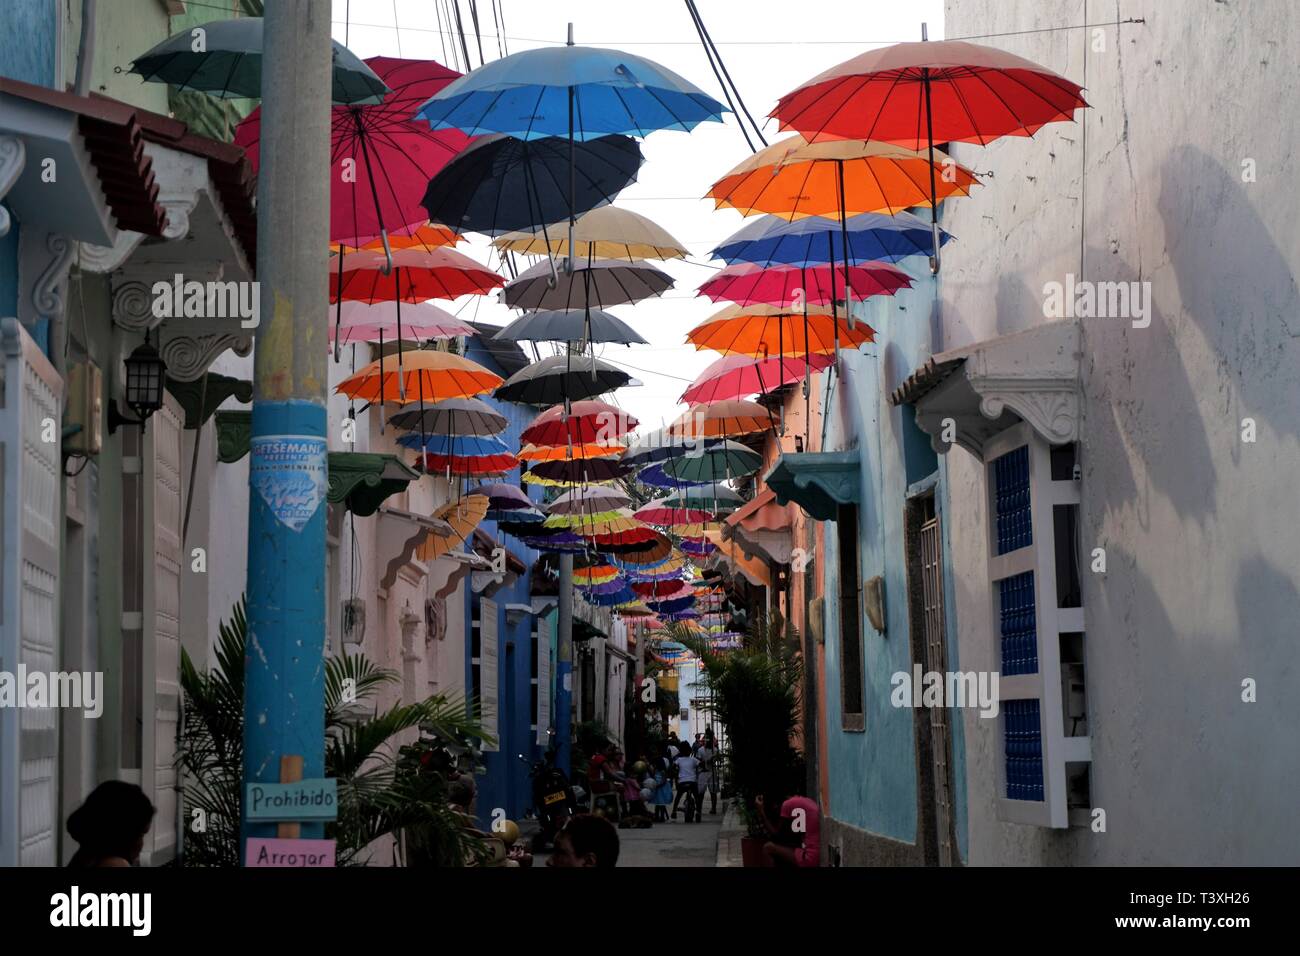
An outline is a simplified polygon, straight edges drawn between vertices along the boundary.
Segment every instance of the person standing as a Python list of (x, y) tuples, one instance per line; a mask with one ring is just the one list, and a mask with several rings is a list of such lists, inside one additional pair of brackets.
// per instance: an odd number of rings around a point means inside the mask
[(679, 802), (683, 796), (688, 796), (686, 811), (685, 822), (699, 822), (700, 811), (698, 781), (700, 762), (691, 752), (690, 745), (684, 741), (679, 744), (679, 754), (675, 761), (677, 772), (677, 797), (674, 802), (672, 817), (676, 818)]
[(711, 801), (710, 814), (717, 814), (718, 786), (716, 772), (716, 754), (711, 737), (705, 736), (695, 754), (700, 764), (699, 775), (697, 785), (699, 796), (701, 813), (703, 808), (703, 801), (705, 793), (709, 794)]

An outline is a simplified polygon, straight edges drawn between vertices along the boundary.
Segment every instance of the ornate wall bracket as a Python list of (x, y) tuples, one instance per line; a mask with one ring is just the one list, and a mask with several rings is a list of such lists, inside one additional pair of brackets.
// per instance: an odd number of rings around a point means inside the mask
[(7, 235), (11, 227), (10, 213), (2, 204), (4, 197), (12, 188), (25, 168), (25, 142), (16, 136), (0, 136), (0, 237)]

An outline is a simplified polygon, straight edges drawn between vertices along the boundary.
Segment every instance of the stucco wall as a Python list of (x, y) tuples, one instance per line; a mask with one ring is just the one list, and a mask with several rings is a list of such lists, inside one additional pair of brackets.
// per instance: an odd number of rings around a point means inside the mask
[[(1085, 575), (1087, 695), (1093, 754), (1092, 804), (1107, 811), (1106, 834), (999, 824), (992, 813), (998, 746), (993, 727), (968, 717), (971, 863), (1216, 864), (1295, 863), (1300, 851), (1291, 798), (1300, 783), (1295, 623), (1300, 617), (1300, 541), (1290, 528), (1296, 463), (1300, 460), (1300, 305), (1295, 276), (1300, 254), (1296, 102), (1300, 40), (1295, 6), (1283, 0), (1154, 2), (954, 0), (947, 5), (946, 35), (1001, 33), (1139, 17), (1145, 24), (1003, 37), (990, 41), (1084, 83), (1091, 106), (1080, 123), (1051, 126), (1033, 138), (952, 149), (959, 162), (995, 173), (973, 198), (950, 202), (943, 222), (960, 240), (945, 257), (941, 286), (945, 348), (1043, 323), (1043, 285), (1071, 273), (1089, 280), (1149, 281), (1152, 300), (1150, 327), (1137, 329), (1122, 319), (1084, 319), (1081, 550), (1107, 549), (1107, 573)], [(951, 532), (963, 662), (975, 668), (995, 667), (985, 560), (985, 518), (978, 463), (959, 449), (947, 456), (954, 516)], [(1258, 680), (1259, 703), (1242, 703), (1241, 681)], [(1244, 444), (1240, 431), (1243, 417), (1256, 420), (1258, 441)], [(1247, 161), (1253, 161), (1257, 181), (1242, 182)]]

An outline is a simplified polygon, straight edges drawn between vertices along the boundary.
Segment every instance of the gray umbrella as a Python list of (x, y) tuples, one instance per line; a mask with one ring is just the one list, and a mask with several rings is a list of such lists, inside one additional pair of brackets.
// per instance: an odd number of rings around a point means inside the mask
[(389, 423), (401, 429), (421, 432), (425, 434), (478, 437), (496, 435), (506, 430), (508, 419), (478, 398), (455, 398), (433, 403), (422, 409), (408, 409), (390, 416)]
[[(602, 309), (624, 303), (633, 303), (659, 294), (673, 286), (672, 277), (645, 262), (630, 262), (622, 260), (594, 260), (577, 264), (571, 272), (563, 272), (553, 277), (550, 261), (543, 261), (527, 270), (501, 290), (500, 299), (511, 308), (541, 310), (571, 310)], [(548, 287), (554, 278), (554, 287)]]
[[(134, 60), (130, 72), (137, 73), (146, 81), (168, 83), (182, 90), (195, 90), (226, 98), (261, 98), (263, 19), (258, 17), (241, 17), (233, 19), (215, 21), (177, 33)], [(332, 45), (332, 99), (335, 104), (378, 104), (391, 91), (379, 77), (359, 58), (335, 40)], [(202, 50), (194, 50), (201, 38)]]
[[(649, 344), (639, 334), (619, 318), (603, 310), (593, 309), (589, 311), (577, 310), (558, 311), (554, 310), (529, 312), (496, 334), (497, 339), (561, 342), (577, 342), (585, 340), (598, 343)], [(588, 318), (590, 322), (589, 331), (587, 325)]]
[(502, 400), (539, 405), (552, 405), (567, 399), (575, 401), (598, 396), (628, 384), (632, 379), (630, 375), (610, 364), (593, 358), (589, 365), (585, 359), (581, 370), (571, 363), (571, 356), (559, 355), (545, 358), (522, 369), (495, 390), (495, 397)]

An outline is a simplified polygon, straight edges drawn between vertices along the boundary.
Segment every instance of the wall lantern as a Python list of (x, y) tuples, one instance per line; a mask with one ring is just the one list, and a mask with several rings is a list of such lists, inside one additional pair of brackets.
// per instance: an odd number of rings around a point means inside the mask
[(108, 426), (110, 434), (114, 433), (120, 425), (139, 425), (143, 431), (148, 418), (163, 406), (166, 365), (146, 334), (145, 342), (137, 347), (125, 360), (126, 374), (125, 403), (138, 417), (134, 419), (124, 416), (118, 409), (116, 399), (110, 402), (108, 416)]

